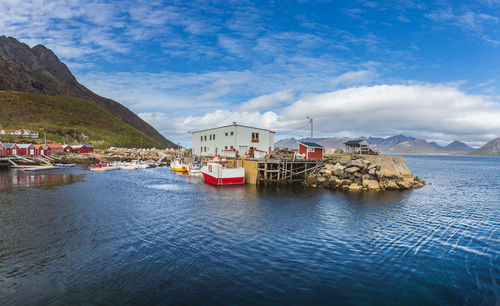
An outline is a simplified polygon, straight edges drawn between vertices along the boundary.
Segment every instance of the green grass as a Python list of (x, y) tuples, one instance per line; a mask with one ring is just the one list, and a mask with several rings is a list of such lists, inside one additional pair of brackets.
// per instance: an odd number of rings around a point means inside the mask
[(41, 139), (46, 132), (47, 139), (61, 143), (65, 140), (66, 144), (89, 143), (98, 148), (106, 148), (111, 146), (128, 147), (140, 147), (142, 141), (142, 147), (154, 147), (161, 148), (157, 141), (131, 126), (93, 102), (73, 97), (59, 96), (51, 96), (31, 93), (9, 92), (0, 92), (0, 126), (4, 129), (30, 129), (39, 131)]

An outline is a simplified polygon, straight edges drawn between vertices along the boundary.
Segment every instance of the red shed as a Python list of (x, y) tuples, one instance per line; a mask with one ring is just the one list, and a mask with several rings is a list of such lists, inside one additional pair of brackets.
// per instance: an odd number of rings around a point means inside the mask
[(17, 145), (19, 149), (18, 151), (18, 155), (25, 156), (33, 156), (37, 155), (36, 153), (35, 146), (32, 144), (20, 144), (18, 145)]
[(47, 156), (51, 155), (52, 149), (47, 145), (40, 145), (38, 148), (38, 154), (41, 155)]
[(94, 151), (94, 149), (92, 145), (82, 144), (84, 145), (80, 145), (72, 146), (73, 152), (78, 154), (85, 153), (90, 153)]
[(17, 144), (4, 144), (4, 145), (6, 149), (6, 155), (9, 156), (18, 155), (19, 153), (19, 146), (18, 148)]
[(320, 145), (315, 143), (309, 142), (299, 142), (299, 153), (301, 154), (305, 154), (305, 159), (322, 159), (323, 157), (324, 150), (323, 146)]
[(62, 153), (63, 151), (63, 146), (61, 144), (57, 143), (50, 143), (46, 145), (49, 147), (50, 154), (54, 153), (55, 154)]
[(62, 151), (65, 153), (73, 153), (73, 150), (71, 146), (69, 145), (63, 145), (63, 147)]

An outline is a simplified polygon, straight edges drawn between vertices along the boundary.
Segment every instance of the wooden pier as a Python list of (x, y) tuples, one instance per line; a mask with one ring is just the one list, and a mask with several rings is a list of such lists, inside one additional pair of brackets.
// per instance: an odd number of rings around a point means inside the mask
[(323, 165), (323, 160), (302, 160), (280, 159), (260, 159), (258, 160), (237, 160), (238, 166), (245, 168), (245, 181), (250, 184), (271, 185), (277, 185), (301, 183), (311, 174), (319, 170)]

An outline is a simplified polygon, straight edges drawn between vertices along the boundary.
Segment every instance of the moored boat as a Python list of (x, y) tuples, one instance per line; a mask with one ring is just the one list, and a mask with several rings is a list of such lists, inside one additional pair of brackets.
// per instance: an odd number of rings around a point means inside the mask
[(182, 161), (180, 160), (175, 160), (171, 162), (170, 166), (173, 171), (178, 172), (187, 172), (188, 170), (188, 165)]
[(92, 171), (100, 171), (100, 172), (116, 170), (120, 169), (119, 167), (115, 166), (113, 166), (105, 164), (99, 163), (99, 164), (91, 166), (90, 169)]
[(191, 176), (203, 176), (201, 167), (199, 165), (195, 164), (189, 164), (187, 170), (188, 174)]
[(212, 160), (214, 161), (205, 161), (206, 165), (203, 166), (201, 170), (205, 181), (207, 183), (219, 186), (226, 185), (244, 184), (245, 180), (245, 168), (227, 168), (226, 165), (227, 161)]

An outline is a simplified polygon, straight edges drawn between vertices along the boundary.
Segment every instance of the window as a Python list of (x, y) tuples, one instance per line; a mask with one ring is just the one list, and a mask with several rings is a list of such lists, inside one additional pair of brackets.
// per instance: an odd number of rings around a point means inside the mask
[(203, 136), (200, 136), (201, 140), (202, 142), (203, 140)]
[(230, 135), (233, 136), (234, 134), (233, 130), (231, 133), (230, 131)]
[[(229, 149), (227, 148), (229, 147), (225, 146), (225, 150)], [(226, 132), (226, 134), (227, 134), (227, 133)]]
[(215, 139), (215, 135), (214, 133), (212, 138), (213, 138), (214, 141)]
[(212, 140), (212, 135), (209, 135), (209, 140)]
[(259, 142), (259, 133), (252, 133), (252, 140), (250, 141), (255, 142)]
[(314, 152), (315, 150), (315, 148), (309, 148), (308, 146), (307, 151), (308, 152)]
[(204, 138), (205, 142), (207, 140), (207, 136), (205, 134)]
[(231, 151), (233, 148), (233, 146), (230, 146)]
[(225, 136), (228, 136), (228, 133), (226, 131)]

